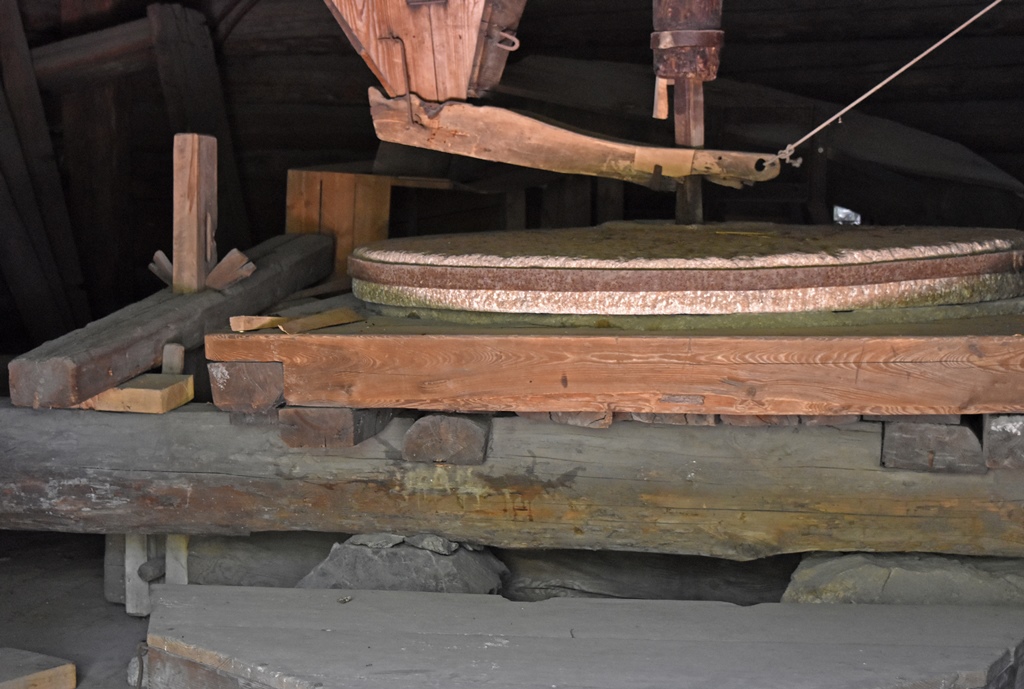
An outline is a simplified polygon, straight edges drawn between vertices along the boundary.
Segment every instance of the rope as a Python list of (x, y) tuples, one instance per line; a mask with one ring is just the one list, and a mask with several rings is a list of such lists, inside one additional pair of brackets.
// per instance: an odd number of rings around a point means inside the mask
[(827, 120), (794, 143), (788, 145), (766, 162), (770, 164), (783, 159), (796, 167), (801, 163), (800, 159), (791, 160), (796, 148), (805, 143), (829, 126), (842, 118), (847, 113), (940, 47), (1001, 3), (1003, 0), (994, 1), (912, 60)]

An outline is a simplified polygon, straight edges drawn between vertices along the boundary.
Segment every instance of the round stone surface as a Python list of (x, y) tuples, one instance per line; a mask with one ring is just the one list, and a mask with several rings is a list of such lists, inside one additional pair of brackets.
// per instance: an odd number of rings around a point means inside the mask
[(996, 229), (915, 227), (786, 226), (760, 223), (684, 226), (659, 223), (616, 222), (597, 227), (430, 236), (389, 240), (358, 248), (349, 260), (354, 292), (365, 301), (393, 306), (500, 313), (642, 315), (772, 313), (974, 303), (1024, 295), (1024, 232)]

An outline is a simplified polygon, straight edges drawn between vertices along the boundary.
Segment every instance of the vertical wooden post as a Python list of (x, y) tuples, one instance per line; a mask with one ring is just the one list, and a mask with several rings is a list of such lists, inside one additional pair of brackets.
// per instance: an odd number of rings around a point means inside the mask
[(198, 292), (204, 289), (206, 277), (216, 262), (217, 253), (214, 238), (217, 226), (217, 142), (214, 137), (195, 134), (177, 134), (174, 139), (173, 228), (173, 292), (181, 294)]
[[(721, 31), (722, 0), (653, 0), (653, 23), (652, 46), (658, 85), (664, 85), (668, 80), (674, 83), (674, 112), (676, 143), (680, 146), (699, 148), (704, 147), (704, 106), (703, 83), (716, 78), (723, 35)], [(676, 221), (682, 224), (703, 223), (702, 182), (700, 176), (691, 176), (679, 183), (677, 194)], [(656, 116), (664, 110), (663, 98), (656, 102)]]
[(133, 616), (146, 616), (150, 614), (151, 604), (149, 593), (149, 584), (139, 574), (139, 568), (149, 560), (149, 537), (143, 534), (133, 534), (125, 535), (125, 594), (126, 614)]
[(166, 536), (165, 557), (165, 583), (170, 584), (184, 585), (188, 584), (188, 569), (187, 565), (189, 536), (171, 534)]

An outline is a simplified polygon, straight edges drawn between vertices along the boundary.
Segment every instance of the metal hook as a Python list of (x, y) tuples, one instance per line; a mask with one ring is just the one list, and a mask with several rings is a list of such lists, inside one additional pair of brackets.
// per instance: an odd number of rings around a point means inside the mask
[(387, 40), (398, 41), (402, 57), (402, 62), (404, 74), (405, 88), (406, 92), (405, 97), (408, 109), (408, 118), (410, 124), (417, 124), (414, 115), (414, 109), (412, 101), (412, 95), (405, 42), (401, 37), (392, 35), (380, 37), (379, 40)]

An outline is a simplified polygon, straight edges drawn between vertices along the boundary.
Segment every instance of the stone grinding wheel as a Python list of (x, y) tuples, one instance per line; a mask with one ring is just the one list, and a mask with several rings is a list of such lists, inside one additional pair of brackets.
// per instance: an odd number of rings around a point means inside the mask
[(387, 240), (356, 249), (349, 261), (355, 295), (366, 302), (394, 306), (497, 313), (641, 315), (772, 313), (866, 309), (974, 303), (1024, 296), (1024, 233), (1000, 229), (913, 227), (788, 226), (758, 223), (688, 226), (648, 223), (616, 222), (597, 227), (431, 236)]

